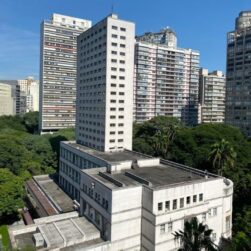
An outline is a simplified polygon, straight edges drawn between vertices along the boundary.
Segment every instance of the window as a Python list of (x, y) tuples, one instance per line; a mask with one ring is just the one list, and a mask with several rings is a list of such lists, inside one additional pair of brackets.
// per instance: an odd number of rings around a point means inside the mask
[(124, 60), (120, 60), (121, 65), (122, 64), (125, 64), (125, 61)]
[(201, 194), (203, 193), (199, 194), (199, 201), (203, 201), (203, 194)]
[(120, 44), (121, 49), (122, 48), (125, 48), (127, 46), (124, 44)]
[(215, 242), (217, 237), (216, 233), (212, 233), (212, 238), (211, 236), (212, 242)]
[(113, 71), (117, 71), (117, 68), (115, 67), (111, 67), (112, 72)]
[(118, 44), (113, 42), (112, 45), (113, 46), (115, 46), (116, 48), (117, 45)]
[(115, 133), (115, 131), (111, 131), (110, 134), (110, 135), (114, 135)]
[(186, 204), (189, 205), (190, 203), (190, 197), (189, 195), (186, 199)]
[(160, 227), (160, 234), (164, 234), (165, 232), (165, 224), (161, 224)]
[(109, 141), (111, 142), (109, 143), (114, 143), (116, 141), (113, 139)]
[(114, 30), (117, 30), (119, 28), (116, 26), (112, 26), (113, 31)]
[(111, 59), (111, 62), (116, 63), (117, 61), (117, 59)]
[(183, 208), (184, 206), (184, 198), (180, 198), (180, 208)]
[(202, 216), (202, 221), (206, 221), (206, 213), (203, 213)]
[(122, 31), (126, 31), (126, 28), (121, 27), (120, 30)]
[(121, 57), (122, 56), (125, 56), (125, 52), (120, 52)]
[(231, 223), (230, 218), (231, 220), (230, 216), (227, 216), (226, 219), (226, 231), (230, 231), (231, 225)]
[(162, 209), (162, 202), (158, 203), (158, 211), (161, 211)]
[(120, 39), (125, 40), (127, 38), (124, 36), (120, 36)]
[(172, 222), (169, 222), (167, 225), (169, 226), (167, 228), (168, 232), (172, 232)]
[(215, 216), (217, 215), (217, 208), (213, 208), (213, 212), (212, 215)]
[(112, 51), (113, 56), (114, 55), (117, 55), (117, 51)]
[(196, 203), (197, 201), (197, 195), (193, 195), (193, 203)]
[(118, 142), (123, 142), (123, 139), (118, 139)]
[(165, 204), (165, 210), (168, 211), (170, 210), (170, 201), (166, 201)]
[(118, 36), (116, 34), (112, 34), (112, 38), (117, 38)]
[(177, 199), (173, 200), (173, 210), (176, 210), (177, 208)]

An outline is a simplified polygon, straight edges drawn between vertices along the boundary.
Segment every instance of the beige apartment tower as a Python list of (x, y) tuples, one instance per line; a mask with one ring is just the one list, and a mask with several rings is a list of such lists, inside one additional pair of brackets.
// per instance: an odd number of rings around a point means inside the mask
[(207, 69), (200, 68), (200, 84), (199, 93), (200, 111), (200, 115), (201, 123), (224, 123), (225, 119), (225, 93), (226, 89), (225, 87), (226, 83), (225, 81), (225, 77), (221, 71), (214, 71), (209, 73)]

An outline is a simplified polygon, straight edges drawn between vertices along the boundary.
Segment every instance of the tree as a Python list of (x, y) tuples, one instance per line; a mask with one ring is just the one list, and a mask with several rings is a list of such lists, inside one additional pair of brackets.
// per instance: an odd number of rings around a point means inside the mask
[(162, 157), (167, 159), (170, 150), (170, 146), (172, 143), (177, 133), (182, 126), (182, 125), (178, 119), (172, 117), (158, 116), (143, 123), (141, 127), (140, 125), (135, 125), (134, 134), (134, 138), (143, 138), (146, 144), (150, 146), (150, 147), (143, 147), (139, 145), (139, 141), (137, 141), (137, 145), (134, 145), (134, 149), (137, 150), (137, 148), (141, 149), (145, 149), (149, 151), (151, 147), (153, 149), (153, 155)]
[(17, 211), (18, 209), (23, 207), (24, 203), (23, 200), (25, 192), (24, 191), (23, 184), (23, 180), (19, 177), (18, 177), (13, 174), (8, 170), (5, 168), (0, 168), (0, 224), (7, 216), (7, 218), (10, 216), (17, 215)]
[(203, 250), (208, 251), (213, 251), (218, 250), (217, 246), (215, 245), (211, 239), (211, 235), (213, 231), (214, 230), (208, 229), (207, 225), (198, 222), (198, 218), (194, 217), (189, 221), (186, 221), (184, 225), (184, 231), (180, 230), (174, 232), (175, 241), (177, 241), (181, 244), (181, 248), (179, 248), (179, 251), (199, 251)]
[(39, 115), (39, 113), (37, 112), (31, 112), (24, 114), (23, 119), (23, 123), (25, 126), (28, 132), (32, 133), (33, 134), (38, 132)]
[(211, 147), (211, 151), (209, 155), (209, 159), (213, 162), (213, 167), (217, 170), (220, 175), (222, 175), (223, 171), (228, 167), (233, 167), (235, 162), (236, 156), (236, 154), (233, 148), (229, 142), (224, 139), (223, 139), (219, 142), (214, 143)]

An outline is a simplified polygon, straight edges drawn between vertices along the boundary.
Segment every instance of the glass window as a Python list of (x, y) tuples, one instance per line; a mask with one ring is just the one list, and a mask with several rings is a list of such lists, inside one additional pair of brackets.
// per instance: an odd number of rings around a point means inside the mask
[(165, 210), (168, 211), (170, 210), (170, 201), (166, 201), (165, 204)]
[(173, 201), (173, 210), (177, 209), (177, 199), (176, 199), (174, 200)]
[(197, 195), (193, 195), (193, 203), (196, 203), (197, 201)]
[(199, 194), (199, 201), (203, 201), (203, 194), (201, 194), (203, 193)]
[(160, 234), (166, 233), (165, 232), (165, 224), (161, 224), (160, 227)]
[(158, 203), (158, 211), (161, 211), (162, 209), (162, 202)]
[(186, 199), (186, 204), (190, 204), (190, 197), (189, 195)]
[(119, 28), (116, 26), (112, 26), (113, 31), (114, 30), (117, 30)]
[(184, 206), (184, 198), (180, 198), (180, 208), (183, 208)]
[(172, 222), (169, 222), (168, 225), (168, 232), (171, 232), (172, 230)]

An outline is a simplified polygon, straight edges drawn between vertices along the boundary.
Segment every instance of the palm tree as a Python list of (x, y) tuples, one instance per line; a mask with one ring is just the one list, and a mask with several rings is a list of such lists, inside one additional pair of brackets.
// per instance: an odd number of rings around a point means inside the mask
[(208, 251), (214, 251), (218, 250), (218, 248), (213, 242), (211, 239), (211, 235), (213, 231), (214, 230), (208, 229), (207, 225), (202, 224), (204, 223), (199, 223), (197, 217), (193, 217), (190, 221), (186, 221), (184, 225), (184, 231), (178, 230), (180, 231), (175, 231), (174, 235), (175, 237), (175, 241), (178, 241), (181, 245), (181, 247), (177, 250), (180, 251), (199, 251), (203, 250)]
[(217, 142), (211, 146), (211, 151), (209, 154), (209, 159), (212, 160), (214, 169), (217, 169), (219, 174), (222, 175), (223, 172), (225, 168), (229, 167), (233, 167), (235, 162), (236, 156), (236, 154), (233, 148), (229, 142), (224, 139), (220, 140), (222, 141)]

